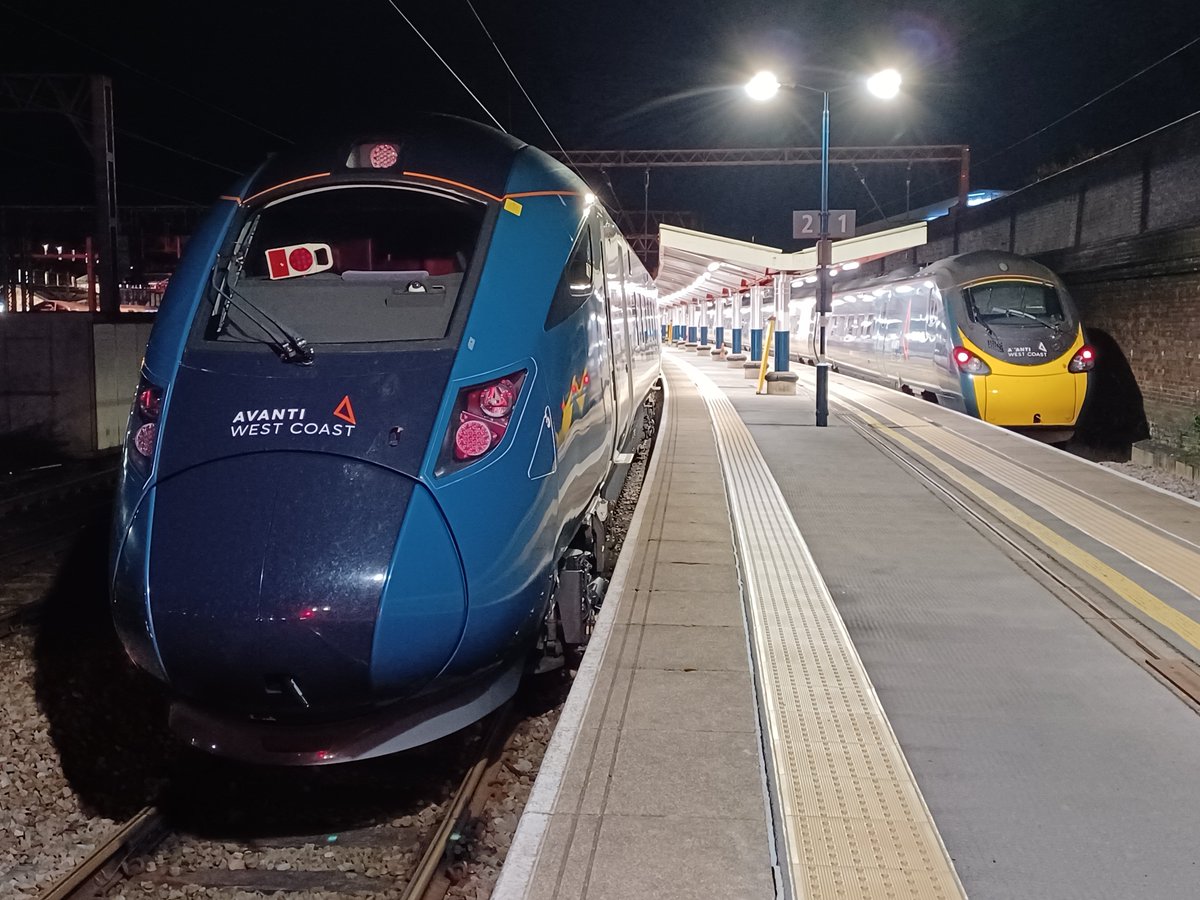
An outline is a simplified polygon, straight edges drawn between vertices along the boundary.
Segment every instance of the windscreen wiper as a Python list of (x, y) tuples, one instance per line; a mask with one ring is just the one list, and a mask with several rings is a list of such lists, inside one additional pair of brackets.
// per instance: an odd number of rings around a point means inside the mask
[[(305, 365), (311, 365), (316, 352), (296, 331), (268, 313), (232, 287), (223, 289), (214, 287), (220, 300), (220, 313), (215, 333), (218, 337), (222, 332), (228, 320), (228, 310), (230, 306), (235, 306), (252, 322), (266, 335), (266, 341), (279, 355), (283, 362)], [(274, 328), (274, 332), (263, 323), (263, 318)], [(214, 315), (218, 315), (215, 308)]]
[(998, 311), (1007, 315), (1009, 315), (1031, 319), (1035, 321), (1041, 321), (1040, 317), (1023, 310), (1012, 308), (1003, 308)]
[[(228, 323), (228, 314), (231, 306), (236, 305), (243, 314), (261, 330), (266, 337), (266, 342), (279, 354), (282, 361), (302, 365), (311, 365), (315, 352), (304, 338), (236, 290), (236, 284), (244, 265), (244, 255), (240, 250), (250, 240), (257, 225), (255, 221), (235, 247), (228, 265), (223, 269), (224, 277), (220, 285), (216, 283), (218, 271), (222, 271), (219, 256), (212, 272), (212, 288), (215, 294), (212, 316), (216, 321), (213, 333), (216, 338), (223, 333)], [(275, 332), (263, 324), (262, 318), (274, 326)]]
[(1004, 345), (998, 336), (994, 331), (982, 317), (974, 319), (985, 331), (989, 337), (990, 341), (998, 350), (1005, 350)]

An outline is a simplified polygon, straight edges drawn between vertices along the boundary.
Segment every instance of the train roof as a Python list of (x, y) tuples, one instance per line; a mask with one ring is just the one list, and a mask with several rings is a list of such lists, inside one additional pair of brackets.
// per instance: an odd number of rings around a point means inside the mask
[(957, 282), (969, 281), (991, 275), (1020, 275), (1055, 283), (1059, 281), (1053, 271), (1029, 257), (1001, 250), (979, 250), (960, 254), (932, 262), (920, 271), (917, 275), (931, 275), (943, 271)]
[[(312, 183), (315, 177), (327, 177), (333, 180), (356, 180), (390, 173), (416, 172), (459, 183), (496, 196), (503, 196), (518, 155), (526, 155), (547, 177), (546, 187), (580, 188), (580, 181), (565, 166), (531, 145), (511, 135), (473, 121), (452, 116), (423, 114), (404, 116), (395, 126), (306, 142), (271, 156), (241, 188), (241, 198), (245, 199), (294, 182)], [(397, 161), (385, 170), (352, 165), (355, 147), (377, 143), (394, 145)]]

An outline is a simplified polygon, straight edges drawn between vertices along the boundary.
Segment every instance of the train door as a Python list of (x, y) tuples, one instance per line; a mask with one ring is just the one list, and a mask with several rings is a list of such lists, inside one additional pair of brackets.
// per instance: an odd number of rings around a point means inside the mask
[(612, 379), (616, 408), (616, 442), (618, 450), (622, 442), (631, 417), (632, 397), (631, 346), (629, 337), (623, 274), (624, 270), (624, 260), (614, 227), (606, 221), (603, 231), (602, 255), (610, 340), (612, 349)]

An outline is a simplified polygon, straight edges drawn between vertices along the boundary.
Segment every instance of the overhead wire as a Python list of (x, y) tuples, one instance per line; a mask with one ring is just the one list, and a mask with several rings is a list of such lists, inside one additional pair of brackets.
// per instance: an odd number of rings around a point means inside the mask
[[(511, 77), (518, 87), (561, 153), (568, 167), (583, 179), (582, 172), (572, 159), (511, 66), (489, 30), (474, 6), (471, 0), (465, 0), (466, 4)], [(601, 169), (601, 174), (607, 184), (616, 211), (619, 217), (626, 218), (626, 214), (607, 170)]]
[(1200, 36), (1197, 36), (1153, 63), (1147, 66), (1050, 123), (979, 162), (978, 165), (982, 165), (1035, 138), (1114, 92), (1192, 46), (1200, 42)]
[[(1034, 132), (981, 160), (974, 163), (978, 167), (997, 159), (1058, 125), (1162, 64), (1200, 42), (1200, 36), (1197, 36), (1109, 88), (1105, 90)], [(928, 190), (938, 189), (943, 185), (954, 183), (958, 177), (947, 177), (934, 182)]]
[(467, 5), (510, 75), (558, 148), (572, 169), (578, 172), (577, 168), (536, 104), (514, 71), (484, 22), (470, 0), (466, 0)]
[(426, 46), (450, 73), (497, 127), (501, 132), (508, 133), (499, 121), (446, 60), (433, 46), (417, 27), (393, 0), (386, 0)]
[[(58, 169), (79, 173), (85, 171), (91, 172), (90, 167), (69, 164), (21, 153), (5, 146), (0, 146), (0, 151), (10, 156)], [(116, 185), (120, 188), (130, 188), (156, 195), (201, 209), (207, 205), (198, 201), (181, 197), (164, 191), (121, 179), (116, 179)]]
[(98, 49), (82, 40), (0, 0), (1, 7), (61, 37), (86, 49), (102, 58), (106, 59), (139, 76), (162, 86), (176, 93), (285, 143), (292, 144), (292, 140), (236, 113), (203, 98), (190, 93), (163, 79), (138, 68), (111, 54)]

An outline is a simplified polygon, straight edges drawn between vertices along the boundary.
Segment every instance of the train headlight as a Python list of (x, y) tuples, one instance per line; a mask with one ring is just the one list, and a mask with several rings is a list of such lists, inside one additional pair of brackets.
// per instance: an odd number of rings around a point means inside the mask
[(526, 375), (525, 369), (504, 377), (462, 389), (457, 397), (448, 432), (444, 439), (435, 474), (443, 475), (460, 469), (487, 455), (501, 443), (506, 433)]
[(985, 361), (965, 347), (957, 346), (952, 352), (952, 357), (961, 372), (973, 375), (990, 375), (990, 368)]
[(157, 442), (158, 420), (161, 414), (165, 392), (163, 388), (151, 382), (143, 376), (139, 383), (128, 425), (125, 457), (127, 466), (138, 473), (144, 478), (148, 476), (152, 465)]
[(1076, 353), (1070, 361), (1068, 365), (1068, 371), (1072, 373), (1082, 373), (1094, 370), (1096, 359), (1095, 349), (1088, 345), (1084, 345)]

